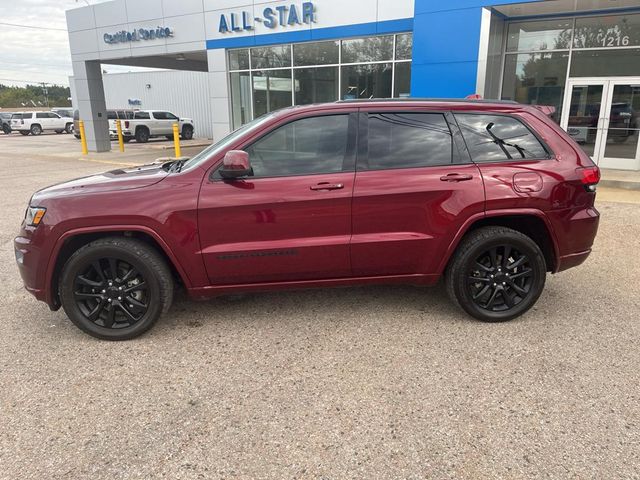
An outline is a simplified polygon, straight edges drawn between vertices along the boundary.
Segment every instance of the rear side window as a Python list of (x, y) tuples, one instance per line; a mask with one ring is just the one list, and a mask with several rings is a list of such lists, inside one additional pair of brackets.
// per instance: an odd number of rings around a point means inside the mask
[(155, 119), (160, 120), (167, 120), (167, 113), (165, 112), (153, 112), (153, 115)]
[(49, 118), (48, 114), (45, 112), (40, 112), (36, 113), (36, 118), (38, 119), (42, 119)]
[(368, 130), (368, 164), (359, 167), (371, 170), (424, 167), (438, 165), (444, 165), (452, 163), (452, 138), (450, 130), (443, 114), (435, 113), (373, 113), (369, 115)]
[(501, 115), (469, 114), (454, 114), (462, 132), (471, 157), (474, 162), (489, 162), (524, 159), (545, 159), (550, 157), (545, 148), (532, 132), (520, 121), (513, 117)]
[(249, 153), (254, 176), (259, 177), (292, 176), (339, 172), (343, 171), (346, 158), (352, 156), (355, 146), (355, 134), (349, 130), (350, 119), (348, 115), (333, 115), (300, 119), (280, 127), (257, 141), (245, 150)]
[(150, 116), (148, 112), (135, 112), (134, 118), (137, 119), (150, 119)]

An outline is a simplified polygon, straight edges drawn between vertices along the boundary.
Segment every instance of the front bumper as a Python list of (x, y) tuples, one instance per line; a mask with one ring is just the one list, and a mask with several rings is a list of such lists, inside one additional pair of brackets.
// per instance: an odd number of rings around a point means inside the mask
[(40, 249), (34, 245), (29, 237), (25, 236), (19, 236), (14, 239), (14, 246), (16, 262), (26, 290), (32, 294), (40, 301), (47, 301), (47, 297), (45, 289), (38, 283), (38, 268), (43, 260)]

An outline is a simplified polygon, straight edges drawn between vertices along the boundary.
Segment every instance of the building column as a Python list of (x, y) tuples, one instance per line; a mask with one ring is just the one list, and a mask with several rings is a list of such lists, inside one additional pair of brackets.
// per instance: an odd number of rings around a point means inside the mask
[(88, 149), (94, 152), (103, 152), (112, 150), (109, 135), (109, 128), (106, 110), (106, 105), (102, 77), (101, 65), (99, 61), (73, 61), (75, 91), (80, 118), (84, 123)]
[(230, 133), (231, 129), (230, 102), (229, 84), (227, 71), (226, 50), (224, 49), (207, 50), (209, 77), (209, 95), (210, 107), (212, 114), (212, 130), (211, 135), (215, 143)]

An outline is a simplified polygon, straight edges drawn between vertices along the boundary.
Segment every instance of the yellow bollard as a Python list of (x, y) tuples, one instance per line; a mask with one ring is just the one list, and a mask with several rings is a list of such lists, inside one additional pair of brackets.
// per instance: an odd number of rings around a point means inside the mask
[(177, 123), (174, 123), (173, 126), (174, 148), (175, 146), (175, 156), (176, 158), (180, 158), (181, 156), (180, 139), (179, 131), (179, 127)]
[(82, 154), (87, 156), (88, 152), (86, 137), (85, 132), (84, 123), (81, 119), (79, 123), (80, 136), (82, 149)]
[(120, 152), (124, 152), (125, 150), (124, 146), (124, 142), (121, 125), (121, 121), (120, 120), (116, 120), (116, 126)]

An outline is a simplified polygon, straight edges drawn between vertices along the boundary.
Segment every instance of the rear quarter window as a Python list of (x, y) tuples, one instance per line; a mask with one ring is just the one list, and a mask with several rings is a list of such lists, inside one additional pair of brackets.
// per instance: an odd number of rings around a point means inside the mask
[(458, 114), (454, 115), (461, 130), (472, 160), (476, 162), (487, 162), (506, 161), (526, 159), (549, 159), (549, 152), (528, 127), (517, 118), (506, 115), (472, 114)]

